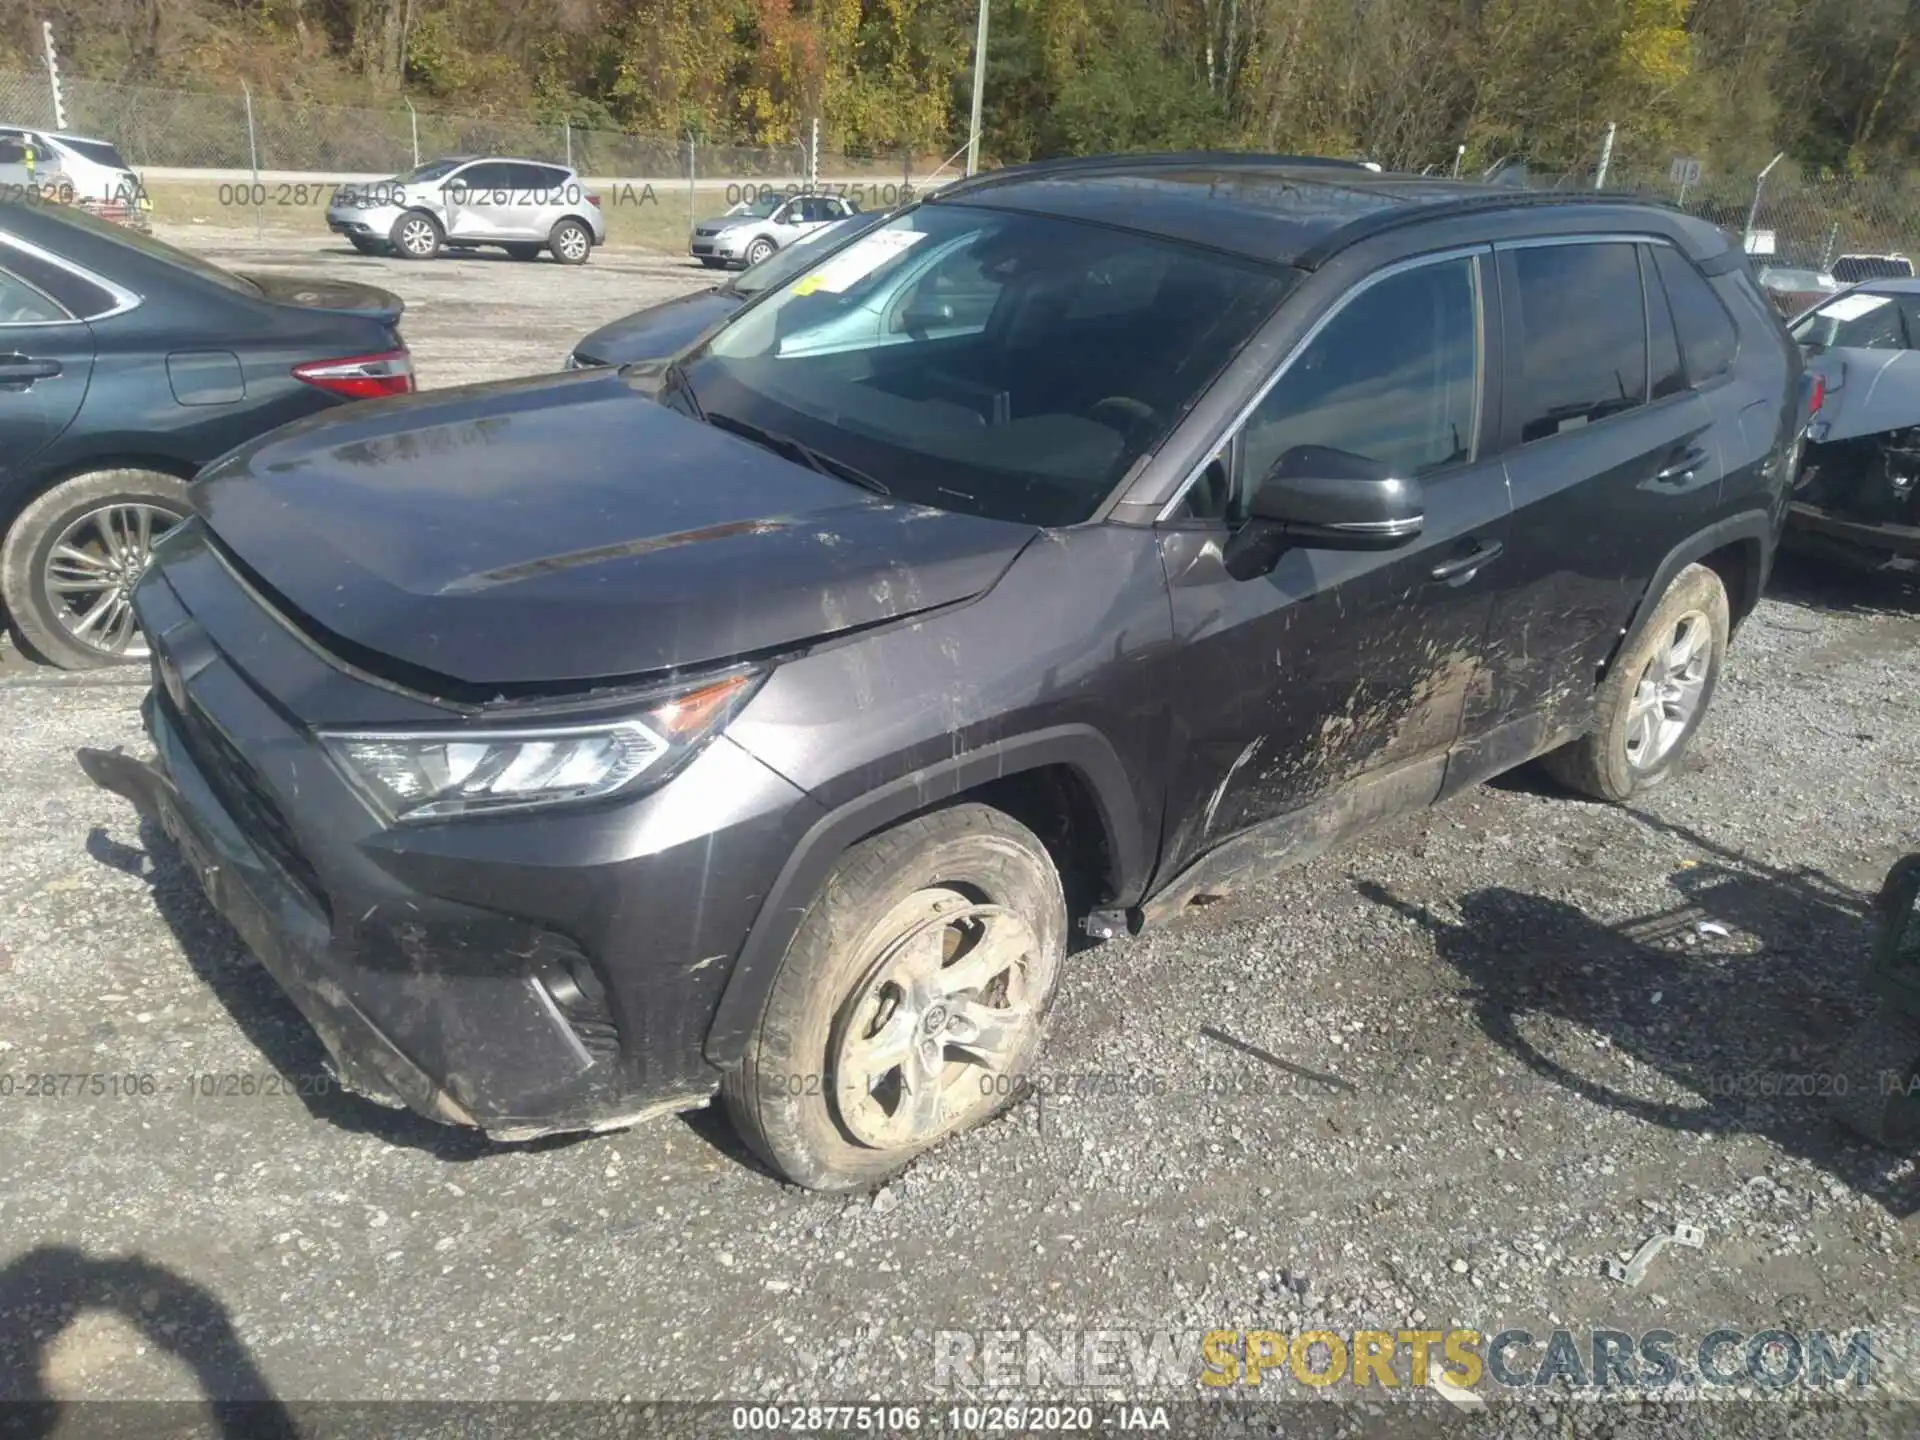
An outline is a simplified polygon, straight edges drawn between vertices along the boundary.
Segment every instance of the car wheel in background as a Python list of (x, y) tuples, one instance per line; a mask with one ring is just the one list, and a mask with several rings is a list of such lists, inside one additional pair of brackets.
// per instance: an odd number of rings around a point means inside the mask
[(780, 964), (741, 1066), (723, 1079), (723, 1095), (740, 1136), (774, 1171), (809, 1189), (846, 1190), (882, 1180), (941, 1139), (996, 1114), (1021, 1094), (1060, 978), (1067, 937), (1066, 907), (1059, 873), (1038, 837), (1005, 813), (981, 804), (960, 804), (913, 819), (861, 842), (843, 855), (812, 904)]
[(582, 264), (588, 259), (593, 247), (592, 234), (582, 222), (572, 219), (564, 219), (555, 225), (550, 235), (549, 245), (556, 260), (564, 264)]
[(420, 211), (407, 211), (395, 223), (390, 234), (390, 243), (395, 252), (403, 258), (428, 261), (438, 255), (444, 242), (444, 233), (439, 223), (433, 216)]
[(1542, 758), (1548, 772), (1568, 787), (1603, 800), (1620, 802), (1665, 780), (1686, 750), (1710, 705), (1730, 633), (1730, 611), (1725, 586), (1712, 568), (1692, 563), (1673, 580), (1630, 650), (1622, 652), (1596, 696), (1596, 729)]
[(773, 241), (763, 236), (753, 241), (746, 251), (744, 257), (745, 264), (749, 268), (762, 262), (771, 256), (777, 248)]
[(378, 255), (384, 253), (389, 247), (383, 242), (366, 237), (356, 236), (349, 236), (349, 241), (355, 250), (364, 255)]
[(19, 641), (39, 658), (65, 669), (85, 669), (144, 659), (149, 653), (134, 621), (130, 596), (149, 559), (153, 541), (190, 512), (185, 481), (166, 473), (137, 469), (112, 469), (71, 477), (35, 500), (15, 520), (0, 550), (0, 590)]
[(538, 257), (543, 247), (537, 243), (512, 243), (503, 247), (512, 259), (519, 261), (531, 261)]

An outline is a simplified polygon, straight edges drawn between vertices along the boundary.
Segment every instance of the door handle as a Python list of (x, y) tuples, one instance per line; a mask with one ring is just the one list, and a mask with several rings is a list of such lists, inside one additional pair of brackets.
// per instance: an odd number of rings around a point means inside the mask
[(1434, 565), (1430, 573), (1434, 581), (1466, 580), (1482, 567), (1498, 556), (1503, 547), (1499, 540), (1478, 541), (1470, 551)]
[(37, 380), (57, 377), (63, 371), (58, 361), (13, 354), (0, 356), (0, 386), (28, 388)]
[(1708, 458), (1707, 452), (1701, 447), (1690, 447), (1671, 463), (1656, 473), (1655, 480), (1661, 482), (1676, 482), (1691, 479), (1696, 471)]

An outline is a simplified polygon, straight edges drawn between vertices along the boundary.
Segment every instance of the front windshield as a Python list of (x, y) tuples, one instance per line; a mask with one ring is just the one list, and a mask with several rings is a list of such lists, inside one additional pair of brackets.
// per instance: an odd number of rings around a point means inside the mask
[(918, 207), (826, 255), (745, 311), (686, 359), (683, 374), (707, 415), (774, 432), (873, 477), (904, 501), (1033, 524), (1060, 525), (1085, 521), (1138, 459), (1157, 446), (1277, 304), (1294, 279), (1292, 272), (1126, 231), (1017, 213), (937, 203)]
[(1795, 342), (1810, 348), (1856, 348), (1897, 350), (1908, 348), (1905, 319), (1894, 296), (1855, 290), (1815, 307), (1793, 323), (1790, 331)]
[(394, 178), (397, 183), (408, 184), (428, 182), (443, 177), (465, 162), (457, 159), (445, 159), (424, 163)]
[(786, 201), (788, 197), (775, 193), (767, 193), (750, 202), (744, 202), (734, 207), (727, 213), (731, 216), (765, 219), (771, 217)]
[(783, 284), (823, 258), (840, 245), (879, 224), (885, 217), (884, 212), (870, 216), (861, 215), (808, 234), (743, 272), (732, 281), (730, 288), (737, 296), (749, 297)]

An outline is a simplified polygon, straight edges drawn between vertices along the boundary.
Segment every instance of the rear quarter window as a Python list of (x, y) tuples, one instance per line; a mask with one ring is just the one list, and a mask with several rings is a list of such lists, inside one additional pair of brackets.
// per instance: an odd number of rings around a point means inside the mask
[(1690, 383), (1697, 386), (1729, 371), (1738, 349), (1738, 331), (1734, 321), (1706, 279), (1687, 258), (1668, 245), (1652, 246), (1657, 272), (1671, 310)]

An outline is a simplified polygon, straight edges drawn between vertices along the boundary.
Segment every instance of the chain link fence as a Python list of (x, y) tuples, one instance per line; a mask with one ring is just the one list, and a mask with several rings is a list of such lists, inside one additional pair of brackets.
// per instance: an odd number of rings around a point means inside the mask
[[(0, 123), (64, 130), (114, 142), (136, 169), (165, 168), (310, 172), (330, 176), (396, 174), (423, 160), (451, 154), (501, 154), (571, 165), (591, 178), (666, 180), (800, 180), (809, 174), (807, 145), (716, 145), (681, 137), (600, 130), (514, 118), (469, 116), (419, 110), (344, 107), (248, 93), (193, 92), (82, 79), (63, 79), (64, 126), (57, 126), (50, 87), (45, 73), (0, 71)], [(913, 158), (904, 152), (896, 156), (821, 154), (819, 172), (911, 177)]]

